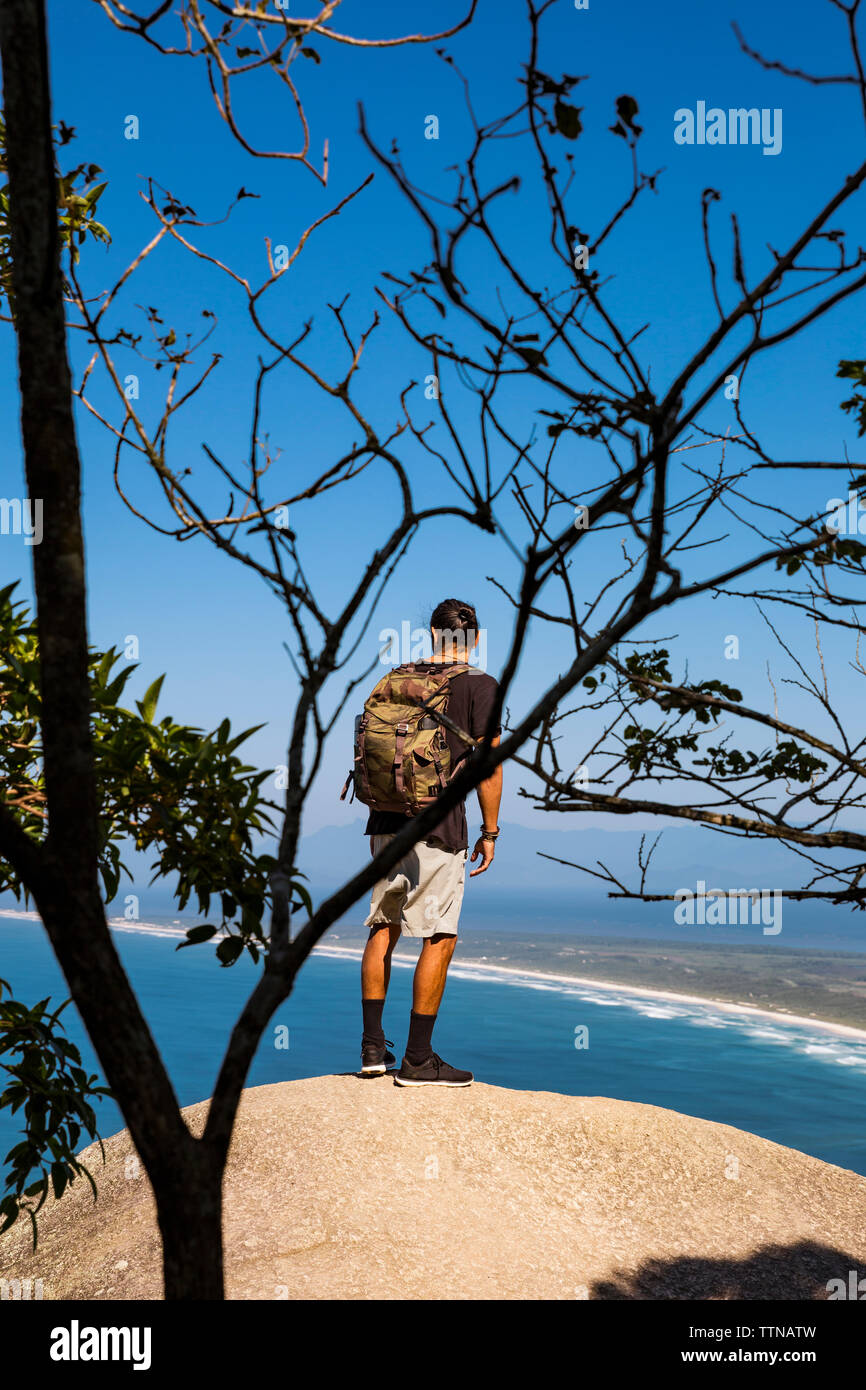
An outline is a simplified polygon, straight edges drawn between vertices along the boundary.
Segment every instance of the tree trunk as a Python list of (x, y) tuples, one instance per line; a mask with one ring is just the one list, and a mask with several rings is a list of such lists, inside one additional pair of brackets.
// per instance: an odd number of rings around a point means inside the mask
[(154, 1189), (166, 1247), (166, 1298), (222, 1297), (222, 1247), (219, 1221), (221, 1165), (191, 1137), (180, 1113), (173, 1087), (115, 948), (105, 916), (98, 880), (100, 841), (98, 793), (92, 746), (84, 552), (80, 513), (80, 464), (74, 426), (61, 271), (45, 16), (42, 0), (0, 0), (0, 35), (6, 127), (13, 296), (18, 349), (22, 433), (29, 497), (43, 502), (43, 538), (32, 548), (40, 657), (41, 720), (49, 832), (44, 844), (23, 846), (7, 813), (1, 820), (2, 847), (32, 893), (71, 992)]
[(222, 1171), (204, 1150), (200, 1150), (183, 1171), (176, 1171), (170, 1180), (163, 1182), (157, 1198), (158, 1218), (163, 1244), (164, 1299), (185, 1301), (224, 1300), (222, 1224)]

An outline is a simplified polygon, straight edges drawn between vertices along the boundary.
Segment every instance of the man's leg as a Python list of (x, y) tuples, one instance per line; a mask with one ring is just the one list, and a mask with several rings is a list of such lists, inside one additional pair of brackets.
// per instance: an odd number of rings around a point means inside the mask
[(399, 924), (377, 923), (372, 925), (362, 959), (361, 976), (363, 999), (385, 1000), (389, 983), (391, 967), (391, 956), (400, 937), (401, 929)]
[(432, 1045), (432, 1033), (444, 991), (448, 969), (454, 950), (464, 887), (467, 851), (452, 852), (429, 842), (416, 845), (417, 870), (402, 913), (408, 935), (423, 938), (413, 984), (413, 1005), (404, 1061), (394, 1080), (400, 1086), (442, 1085), (447, 1086), (469, 1086), (473, 1080), (472, 1072), (455, 1069), (435, 1054)]
[(372, 925), (362, 960), (361, 976), (364, 1029), (363, 1043), (384, 1044), (382, 1013), (390, 978), (391, 957), (401, 933), (400, 925), (381, 923)]
[(457, 936), (450, 934), (438, 933), (423, 940), (421, 952), (415, 970), (413, 984), (413, 1011), (423, 1014), (434, 1014), (438, 1011), (444, 991), (448, 968), (457, 943)]
[(413, 1007), (410, 1019), (410, 1029), (405, 1058), (413, 1065), (421, 1065), (432, 1053), (432, 1032), (444, 991), (448, 968), (456, 946), (457, 936), (438, 932), (423, 941), (413, 980)]

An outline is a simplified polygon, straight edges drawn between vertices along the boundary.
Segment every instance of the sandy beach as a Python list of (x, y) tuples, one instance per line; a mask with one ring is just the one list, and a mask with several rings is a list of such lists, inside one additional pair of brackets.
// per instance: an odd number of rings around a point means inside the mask
[[(484, 978), (525, 979), (530, 982), (537, 980), (556, 985), (578, 986), (598, 989), (626, 996), (634, 996), (661, 1001), (685, 1003), (713, 1009), (719, 1012), (785, 1022), (793, 1025), (817, 1029), (864, 1042), (866, 1038), (866, 1030), (798, 1015), (781, 1010), (769, 1010), (742, 1003), (734, 1003), (705, 996), (650, 989), (573, 975), (482, 964), (478, 962), (462, 961), (453, 966), (451, 974), (458, 977), (461, 971), (469, 973), (480, 979)], [(315, 953), (361, 959), (362, 949), (354, 947), (339, 947), (327, 944), (315, 947)], [(414, 957), (395, 953), (393, 959), (394, 964), (409, 966), (414, 965)]]

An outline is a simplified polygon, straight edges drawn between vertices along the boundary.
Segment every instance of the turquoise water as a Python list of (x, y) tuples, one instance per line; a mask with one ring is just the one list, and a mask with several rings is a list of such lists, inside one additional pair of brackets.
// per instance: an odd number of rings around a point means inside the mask
[[(629, 992), (476, 970), (454, 963), (435, 1035), (435, 1049), (455, 1065), (472, 1068), (479, 1080), (511, 1088), (619, 1098), (661, 1106), (741, 1128), (866, 1175), (866, 1042), (801, 1025), (728, 1013), (716, 1006), (650, 999)], [(252, 962), (221, 970), (208, 946), (175, 952), (177, 938), (142, 929), (117, 931), (116, 942), (183, 1105), (209, 1096), (230, 1028), (256, 977)], [(357, 1066), (360, 1033), (357, 959), (324, 953), (307, 961), (290, 999), (275, 1016), (255, 1059), (249, 1085), (352, 1070)], [(0, 917), (0, 974), (24, 1003), (67, 997), (64, 982), (39, 923)], [(411, 968), (395, 965), (385, 1016), (386, 1034), (403, 1047), (411, 999)], [(80, 1046), (91, 1071), (99, 1068), (77, 1015), (67, 1010), (67, 1031)], [(0, 1110), (0, 1160), (16, 1140), (17, 1120)], [(122, 1128), (122, 1118), (112, 1102), (99, 1108), (101, 1133), (106, 1136)], [(277, 1048), (280, 1025), (289, 1027), (289, 1049)], [(575, 1048), (576, 1029), (588, 1029), (588, 1048)]]

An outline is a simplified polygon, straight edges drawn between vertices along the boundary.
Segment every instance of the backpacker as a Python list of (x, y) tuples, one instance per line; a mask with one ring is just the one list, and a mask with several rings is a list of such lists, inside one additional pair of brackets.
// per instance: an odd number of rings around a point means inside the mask
[(474, 746), (470, 743), (454, 767), (443, 727), (459, 730), (447, 717), (450, 680), (456, 675), (479, 670), (466, 664), (451, 664), (422, 670), (413, 662), (395, 668), (377, 683), (355, 721), (354, 763), (339, 798), (344, 800), (350, 785), (360, 801), (377, 811), (403, 812), (411, 817), (433, 803)]

